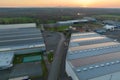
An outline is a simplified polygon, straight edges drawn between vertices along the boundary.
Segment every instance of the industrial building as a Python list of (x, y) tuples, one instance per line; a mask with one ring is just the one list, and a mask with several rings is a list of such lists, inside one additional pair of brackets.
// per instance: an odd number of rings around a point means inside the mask
[(107, 38), (106, 36), (98, 34), (93, 32), (88, 32), (90, 33), (74, 33), (71, 35), (71, 39), (70, 41), (68, 50), (66, 60), (66, 69), (67, 75), (71, 77), (74, 80), (120, 80), (120, 47), (120, 43), (113, 39)]
[[(5, 57), (1, 58), (0, 59), (0, 68), (4, 68), (2, 67), (5, 66), (12, 64), (12, 59), (13, 61), (14, 54), (25, 54), (37, 52), (45, 51), (45, 47), (44, 40), (42, 36), (42, 34), (40, 30), (36, 28), (36, 24), (34, 23), (30, 23), (26, 24), (18, 24), (4, 25), (0, 25), (0, 57), (3, 56)], [(10, 60), (6, 62), (8, 63), (7, 64), (5, 63), (8, 58)]]
[(71, 20), (63, 21), (59, 21), (55, 24), (62, 26), (63, 25), (71, 25), (79, 23), (83, 23), (90, 22), (95, 22), (97, 20), (91, 17), (84, 17), (83, 19)]

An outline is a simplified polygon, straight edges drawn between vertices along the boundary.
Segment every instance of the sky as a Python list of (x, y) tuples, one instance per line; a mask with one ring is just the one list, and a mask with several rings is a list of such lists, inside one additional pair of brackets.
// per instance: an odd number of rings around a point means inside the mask
[(102, 8), (120, 8), (120, 0), (1, 0), (0, 3), (0, 7), (87, 7)]

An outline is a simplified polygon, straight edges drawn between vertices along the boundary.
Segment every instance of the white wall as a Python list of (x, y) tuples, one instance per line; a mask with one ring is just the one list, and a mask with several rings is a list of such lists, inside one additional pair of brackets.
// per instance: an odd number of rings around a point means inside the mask
[(72, 67), (68, 61), (66, 59), (66, 71), (68, 76), (72, 77), (73, 80), (79, 80), (77, 76), (73, 70)]

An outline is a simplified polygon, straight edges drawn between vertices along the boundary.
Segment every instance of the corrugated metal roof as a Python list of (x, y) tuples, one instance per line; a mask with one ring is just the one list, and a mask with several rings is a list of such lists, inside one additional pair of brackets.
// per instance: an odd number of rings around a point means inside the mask
[(107, 42), (103, 43), (95, 44), (91, 45), (93, 44), (89, 45), (82, 46), (72, 47), (68, 49), (71, 51), (82, 50), (95, 48), (102, 47), (115, 45), (120, 44), (120, 43), (114, 42)]
[(108, 62), (104, 62), (92, 65), (87, 66), (82, 68), (83, 67), (79, 68), (76, 68), (82, 71), (77, 72), (75, 69), (75, 71), (79, 79), (80, 80), (86, 80), (101, 76), (102, 76), (112, 73), (119, 72), (120, 70), (119, 66), (120, 68), (120, 59), (117, 60), (117, 59), (109, 61)]
[(87, 32), (83, 33), (73, 33), (71, 36), (71, 37), (76, 36), (83, 36), (96, 34), (95, 32), (90, 32), (86, 33)]
[(79, 36), (73, 36), (72, 35), (71, 40), (74, 39), (86, 38), (95, 37), (99, 37), (101, 35), (95, 34), (91, 34), (91, 35)]
[(9, 24), (5, 25), (7, 24), (3, 25), (0, 25), (0, 29), (12, 29), (15, 28), (13, 29), (18, 28), (27, 28), (36, 27), (36, 24), (34, 23), (24, 23), (22, 24)]
[(7, 42), (11, 40), (15, 40), (19, 41), (19, 39), (23, 39), (36, 38), (41, 38), (43, 37), (39, 34), (29, 34), (31, 35), (27, 34), (28, 35), (24, 34), (26, 35), (13, 35), (0, 37), (0, 42)]
[(112, 39), (106, 38), (102, 39), (93, 40), (85, 41), (76, 42), (72, 42), (69, 44), (69, 48), (74, 47), (86, 45), (97, 44), (99, 43), (110, 42), (112, 41)]
[(74, 39), (69, 42), (75, 42), (86, 41), (99, 39), (103, 39), (106, 38), (101, 36), (99, 37), (94, 37), (86, 38)]
[[(42, 36), (41, 31), (36, 28), (37, 27), (32, 27), (30, 26), (31, 27), (26, 27), (27, 26), (31, 25), (29, 23), (29, 25), (27, 25), (24, 27), (20, 28), (19, 29), (20, 25), (18, 27), (18, 29), (16, 24), (16, 28), (12, 28), (12, 26), (10, 30), (9, 28), (7, 29), (8, 28), (1, 30), (1, 27), (0, 30), (0, 47), (1, 51), (10, 50), (15, 50), (17, 47), (17, 49), (20, 48), (18, 49), (26, 48), (30, 48), (32, 47), (30, 46), (34, 46), (32, 48), (34, 47), (40, 47), (40, 45), (43, 45), (45, 49), (45, 47), (44, 40)], [(32, 23), (31, 26), (32, 24), (33, 25)]]
[(110, 46), (97, 48), (85, 50), (80, 51), (68, 52), (67, 58), (70, 60), (73, 59), (83, 58), (88, 57), (99, 55), (106, 54), (108, 54), (112, 52), (116, 52), (120, 51), (120, 45), (113, 45), (115, 46)]
[(12, 41), (4, 42), (0, 42), (0, 47), (3, 46), (12, 46), (10, 45), (14, 46), (21, 45), (33, 44), (37, 43), (35, 44), (40, 44), (44, 42), (44, 40), (39, 38), (37, 39), (32, 39), (22, 40)]
[[(86, 80), (100, 76), (101, 76), (112, 73), (118, 71), (120, 71), (120, 67), (119, 69), (120, 63), (120, 43), (117, 42), (112, 39), (107, 38), (104, 36), (99, 35), (99, 36), (96, 37), (95, 34), (98, 35), (95, 33), (82, 33), (84, 34), (80, 33), (80, 34), (78, 33), (73, 36), (72, 34), (71, 40), (69, 44), (69, 47), (66, 60), (68, 62), (70, 62), (70, 65), (73, 70), (75, 71), (73, 71), (77, 76), (75, 77), (77, 77), (81, 80)], [(73, 37), (75, 36), (76, 38)], [(88, 36), (89, 35), (91, 36)], [(81, 36), (83, 37), (80, 37)]]
[(105, 54), (101, 55), (95, 56), (90, 57), (82, 58), (71, 60), (72, 66), (73, 64), (76, 68), (77, 67), (85, 65), (97, 63), (109, 60), (114, 59), (120, 59), (120, 52), (116, 52), (114, 53)]
[(41, 34), (40, 30), (36, 30), (38, 29), (34, 30), (30, 29), (31, 30), (27, 29), (23, 30), (25, 29), (20, 30), (22, 29), (17, 30), (19, 31), (7, 31), (1, 32), (0, 30), (0, 36), (5, 36), (14, 35), (18, 35), (31, 34)]

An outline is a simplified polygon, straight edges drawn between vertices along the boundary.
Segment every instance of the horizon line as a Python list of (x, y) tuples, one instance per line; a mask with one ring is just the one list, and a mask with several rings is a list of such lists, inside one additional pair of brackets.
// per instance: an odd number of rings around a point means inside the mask
[(64, 7), (60, 6), (50, 7), (35, 7), (33, 6), (34, 7), (27, 6), (29, 7), (25, 7), (23, 6), (24, 7), (20, 6), (19, 7), (13, 6), (11, 7), (7, 6), (9, 7), (5, 6), (4, 7), (0, 7), (1, 8), (89, 8), (93, 9), (91, 8), (100, 9), (120, 9), (120, 7)]

